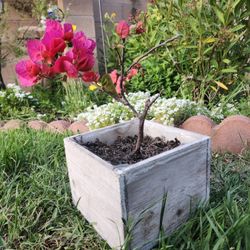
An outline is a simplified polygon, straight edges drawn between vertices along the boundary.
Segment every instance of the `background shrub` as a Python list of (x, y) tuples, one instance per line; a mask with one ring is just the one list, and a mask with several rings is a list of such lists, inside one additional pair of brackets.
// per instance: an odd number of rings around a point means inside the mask
[(36, 117), (36, 115), (35, 110), (38, 108), (39, 104), (38, 100), (32, 96), (29, 92), (24, 92), (18, 85), (12, 84), (8, 84), (6, 90), (0, 90), (0, 120), (6, 120), (14, 118), (22, 118), (24, 119), (32, 117)]
[[(180, 39), (174, 42), (170, 48), (166, 48), (157, 53), (143, 62), (142, 65), (145, 68), (143, 77), (139, 77), (134, 79), (131, 85), (133, 90), (148, 90), (152, 93), (159, 92), (163, 87), (165, 96), (175, 95), (184, 98), (188, 98), (205, 102), (217, 101), (223, 96), (230, 96), (234, 97), (242, 94), (243, 86), (248, 84), (244, 77), (245, 73), (249, 70), (248, 66), (250, 42), (249, 19), (249, 11), (250, 7), (247, 0), (205, 1), (175, 0), (158, 0), (149, 5), (146, 13), (138, 12), (135, 17), (131, 18), (131, 24), (141, 20), (144, 22), (146, 31), (143, 35), (133, 36), (128, 40), (128, 49), (127, 53), (131, 60), (155, 45), (178, 33), (182, 35)], [(117, 38), (115, 34), (110, 32), (110, 28), (115, 24), (113, 16), (106, 15), (107, 23), (106, 27), (107, 33), (107, 45), (112, 44), (111, 41), (116, 41)], [(108, 48), (108, 68), (110, 69), (117, 65), (116, 56), (113, 48)]]
[(82, 112), (89, 107), (93, 106), (94, 104), (99, 105), (101, 105), (110, 100), (105, 93), (100, 93), (100, 91), (90, 91), (87, 86), (83, 84), (82, 80), (76, 79), (68, 79), (66, 83), (65, 81), (63, 84), (65, 94), (64, 95), (63, 108), (66, 113), (67, 114), (72, 118), (79, 114), (81, 112)]
[(32, 15), (32, 10), (33, 4), (32, 6), (32, 1), (28, 0), (11, 0), (10, 3), (15, 9), (26, 13), (30, 15)]
[(39, 21), (42, 15), (46, 16), (47, 14), (47, 9), (49, 4), (55, 4), (58, 2), (55, 0), (9, 0), (10, 4), (17, 10), (25, 13), (36, 18)]

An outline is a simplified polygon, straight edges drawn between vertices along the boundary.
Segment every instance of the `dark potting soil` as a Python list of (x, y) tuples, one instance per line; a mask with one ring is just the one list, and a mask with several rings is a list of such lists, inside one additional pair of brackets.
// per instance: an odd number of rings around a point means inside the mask
[(178, 139), (166, 141), (164, 138), (157, 137), (153, 138), (149, 136), (145, 136), (141, 147), (140, 153), (135, 154), (131, 154), (135, 147), (137, 139), (137, 136), (129, 136), (124, 138), (119, 136), (112, 145), (108, 145), (98, 140), (98, 139), (94, 142), (77, 142), (98, 156), (114, 165), (123, 164), (133, 164), (161, 153), (168, 150), (172, 149), (180, 145), (180, 141)]

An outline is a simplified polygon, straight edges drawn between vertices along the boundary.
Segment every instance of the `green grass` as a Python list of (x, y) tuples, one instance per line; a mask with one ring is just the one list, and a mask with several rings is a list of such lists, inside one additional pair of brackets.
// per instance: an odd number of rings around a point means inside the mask
[(64, 155), (63, 140), (63, 136), (59, 135), (42, 132), (42, 133), (26, 130), (4, 133), (0, 133), (0, 241), (0, 248), (13, 249), (61, 249), (64, 247), (68, 249), (102, 249), (105, 245), (94, 232), (92, 228), (80, 215), (71, 203), (70, 193)]
[[(101, 240), (72, 204), (66, 167), (63, 144), (64, 135), (52, 134), (44, 132), (37, 132), (26, 129), (8, 132), (0, 132), (0, 249), (110, 249), (105, 242)], [(173, 235), (161, 241), (160, 246), (156, 249), (192, 249), (196, 250), (211, 249), (250, 249), (250, 171), (250, 155), (240, 156), (227, 155), (221, 156), (214, 155), (212, 167), (211, 188), (211, 200), (209, 205), (200, 208), (185, 225)]]

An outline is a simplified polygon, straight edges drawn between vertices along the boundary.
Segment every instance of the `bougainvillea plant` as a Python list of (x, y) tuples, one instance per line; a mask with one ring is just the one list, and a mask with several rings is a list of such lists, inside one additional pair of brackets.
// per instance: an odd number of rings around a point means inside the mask
[(21, 85), (26, 87), (34, 85), (44, 78), (52, 78), (59, 74), (65, 73), (68, 78), (76, 78), (80, 77), (85, 78), (85, 74), (88, 74), (95, 64), (94, 51), (96, 44), (92, 39), (87, 38), (83, 32), (78, 32), (74, 33), (74, 25), (66, 23), (62, 26), (60, 22), (53, 20), (47, 20), (45, 32), (43, 38), (40, 40), (36, 39), (27, 41), (27, 49), (30, 59), (20, 61), (16, 66), (16, 72)]
[(132, 35), (140, 35), (145, 31), (144, 24), (140, 22), (136, 24), (130, 25), (124, 20), (120, 21), (116, 27), (116, 32), (119, 37), (120, 41), (114, 48), (117, 54), (119, 61), (119, 69), (114, 69), (110, 74), (104, 74), (101, 78), (93, 69), (95, 62), (94, 55), (94, 51), (96, 44), (93, 40), (88, 38), (83, 32), (74, 32), (74, 26), (68, 23), (62, 24), (54, 20), (47, 20), (46, 25), (45, 34), (41, 40), (30, 40), (27, 44), (27, 48), (30, 59), (20, 61), (16, 66), (16, 72), (21, 85), (24, 86), (32, 86), (36, 84), (43, 78), (51, 78), (59, 74), (65, 75), (70, 78), (81, 78), (85, 84), (92, 84), (91, 86), (105, 92), (117, 101), (129, 107), (133, 113), (134, 117), (139, 120), (138, 136), (136, 146), (132, 154), (140, 153), (140, 147), (143, 140), (144, 125), (147, 114), (150, 108), (161, 94), (159, 94), (146, 100), (143, 112), (136, 111), (134, 107), (129, 101), (127, 97), (126, 86), (134, 76), (140, 73), (140, 62), (161, 47), (177, 39), (179, 35), (173, 37), (152, 48), (144, 54), (136, 58), (129, 67), (125, 67), (126, 59), (126, 40)]

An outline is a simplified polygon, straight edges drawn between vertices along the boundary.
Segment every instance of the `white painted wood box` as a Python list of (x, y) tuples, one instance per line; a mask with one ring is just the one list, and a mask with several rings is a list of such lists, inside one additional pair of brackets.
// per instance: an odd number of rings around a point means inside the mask
[(98, 139), (109, 144), (119, 136), (135, 135), (138, 127), (137, 120), (133, 121), (112, 126), (75, 136), (70, 137), (65, 139), (65, 149), (72, 196), (74, 203), (88, 221), (93, 225), (96, 230), (111, 247), (118, 249), (123, 245), (126, 236), (126, 232), (123, 220), (135, 223), (143, 217), (141, 221), (137, 224), (132, 232), (132, 240), (129, 248), (144, 250), (150, 249), (156, 244), (158, 239), (163, 195), (167, 192), (167, 198), (162, 225), (167, 235), (188, 219), (191, 210), (201, 201), (207, 201), (209, 197), (210, 157), (210, 141), (209, 137), (176, 128), (164, 126), (155, 122), (145, 121), (145, 134), (154, 137), (159, 136), (168, 139), (178, 138), (183, 144), (176, 148), (132, 165), (121, 165), (114, 166), (95, 155), (76, 142), (79, 141), (94, 141)]

